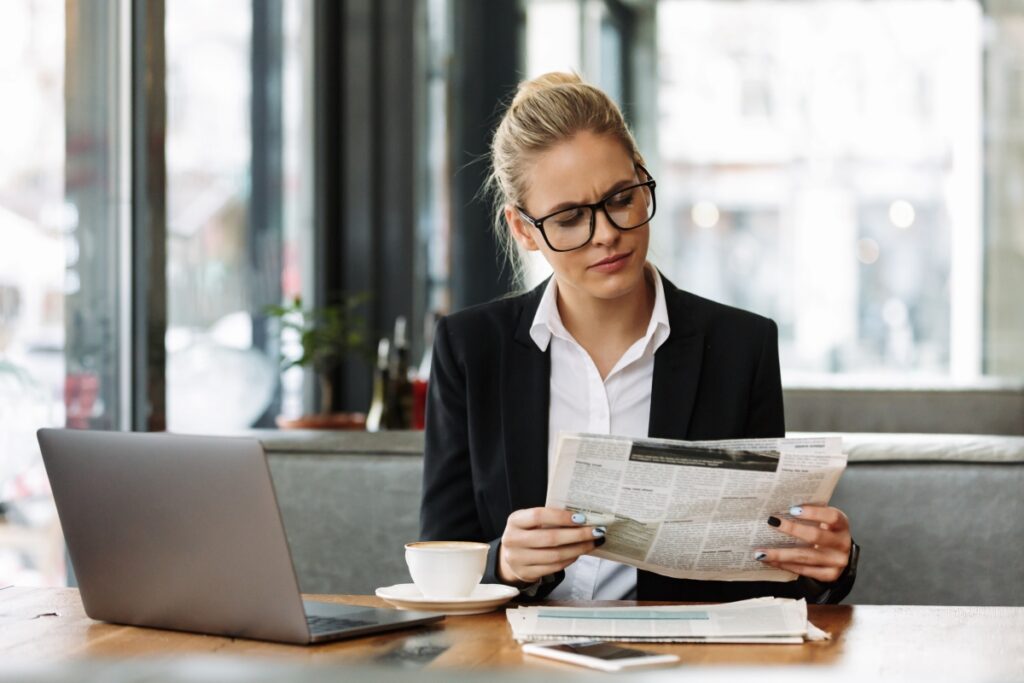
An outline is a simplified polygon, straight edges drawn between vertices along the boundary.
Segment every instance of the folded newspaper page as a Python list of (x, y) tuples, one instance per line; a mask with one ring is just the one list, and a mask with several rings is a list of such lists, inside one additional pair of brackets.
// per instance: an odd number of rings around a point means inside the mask
[(589, 638), (620, 641), (649, 642), (798, 643), (806, 640), (822, 640), (830, 637), (808, 621), (806, 601), (778, 598), (759, 598), (716, 605), (637, 607), (521, 607), (507, 610), (506, 615), (515, 639), (520, 642), (534, 642)]
[(692, 442), (561, 433), (547, 491), (546, 506), (585, 512), (589, 524), (607, 525), (606, 543), (590, 554), (675, 578), (734, 581), (792, 581), (798, 576), (754, 560), (755, 549), (807, 545), (767, 525), (769, 515), (788, 519), (790, 507), (805, 504), (826, 505), (847, 463), (840, 438), (752, 439)]

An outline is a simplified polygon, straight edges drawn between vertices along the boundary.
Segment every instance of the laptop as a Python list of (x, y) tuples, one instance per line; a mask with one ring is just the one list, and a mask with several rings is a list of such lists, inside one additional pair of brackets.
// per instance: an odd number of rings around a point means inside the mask
[(124, 624), (297, 644), (317, 643), (430, 623), (444, 619), (442, 614), (362, 607), (302, 600), (263, 447), (256, 439), (48, 429), (40, 429), (38, 439), (86, 614), (93, 619)]

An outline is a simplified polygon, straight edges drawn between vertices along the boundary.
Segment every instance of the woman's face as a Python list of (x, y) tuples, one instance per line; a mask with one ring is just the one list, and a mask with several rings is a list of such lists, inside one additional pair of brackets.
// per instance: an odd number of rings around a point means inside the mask
[[(588, 132), (582, 132), (544, 152), (536, 160), (526, 176), (527, 188), (522, 207), (532, 217), (541, 218), (565, 208), (597, 202), (617, 190), (646, 180), (623, 145), (613, 138)], [(596, 210), (593, 239), (582, 248), (562, 252), (551, 250), (538, 228), (521, 217), (515, 207), (506, 206), (505, 216), (518, 243), (528, 251), (540, 251), (553, 269), (560, 288), (570, 288), (589, 297), (608, 300), (628, 295), (643, 283), (643, 272), (649, 241), (649, 223), (627, 232), (614, 228), (603, 211)], [(544, 226), (549, 232), (557, 227), (546, 222)]]

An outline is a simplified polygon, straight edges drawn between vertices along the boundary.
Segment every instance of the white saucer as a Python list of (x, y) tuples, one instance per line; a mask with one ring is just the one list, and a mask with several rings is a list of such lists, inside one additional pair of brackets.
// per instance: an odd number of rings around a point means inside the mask
[(479, 584), (468, 597), (459, 598), (447, 598), (441, 599), (424, 597), (415, 584), (409, 583), (377, 588), (376, 595), (399, 609), (443, 612), (450, 615), (465, 615), (489, 612), (519, 595), (519, 590), (513, 587), (500, 584)]

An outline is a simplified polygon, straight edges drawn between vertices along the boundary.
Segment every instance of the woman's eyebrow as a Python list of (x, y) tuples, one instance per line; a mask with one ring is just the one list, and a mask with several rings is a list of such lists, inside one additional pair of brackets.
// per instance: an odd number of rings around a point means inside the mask
[[(608, 196), (625, 187), (636, 184), (637, 181), (635, 177), (633, 178), (620, 180), (613, 184), (601, 197), (601, 199), (607, 198)], [(558, 204), (548, 210), (544, 215), (548, 215), (559, 212), (563, 210), (585, 205), (588, 202), (570, 202), (572, 201)]]

